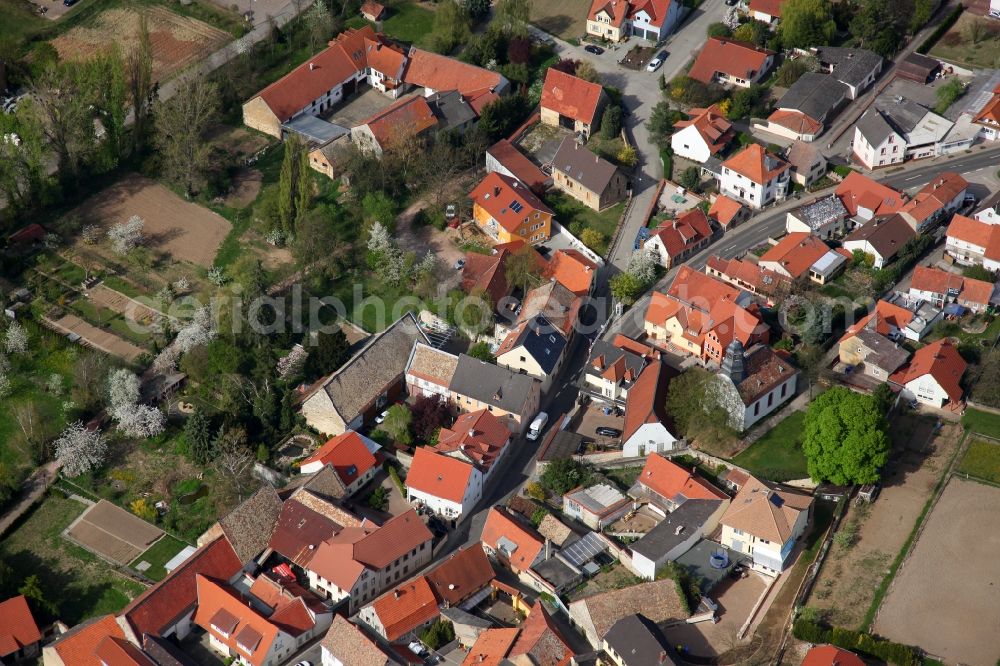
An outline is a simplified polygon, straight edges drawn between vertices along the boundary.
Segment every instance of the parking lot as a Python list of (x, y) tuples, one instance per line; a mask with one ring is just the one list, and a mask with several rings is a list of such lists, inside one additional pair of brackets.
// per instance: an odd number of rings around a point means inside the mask
[(624, 426), (624, 419), (623, 412), (621, 415), (607, 414), (603, 412), (604, 404), (592, 402), (582, 408), (574, 431), (591, 441), (604, 446), (613, 444), (620, 445), (620, 437), (609, 437), (596, 434), (596, 429), (600, 427), (609, 427), (621, 432)]

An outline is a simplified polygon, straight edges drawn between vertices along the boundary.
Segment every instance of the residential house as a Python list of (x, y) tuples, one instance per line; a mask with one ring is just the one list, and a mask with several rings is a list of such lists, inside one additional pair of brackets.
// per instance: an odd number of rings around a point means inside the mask
[(502, 664), (543, 664), (547, 666), (568, 666), (573, 662), (574, 652), (568, 641), (549, 615), (541, 601), (537, 601), (529, 610), (527, 618), (518, 628), (490, 628), (481, 633), (462, 662), (462, 666), (498, 666)]
[(879, 333), (874, 322), (870, 321), (868, 326), (844, 335), (839, 342), (839, 360), (868, 376), (884, 382), (909, 359), (909, 352), (896, 341), (890, 339), (885, 335)]
[(336, 615), (331, 626), (321, 642), (321, 666), (403, 666), (398, 660), (371, 638), (358, 626), (340, 615)]
[(886, 216), (900, 211), (908, 200), (907, 196), (856, 171), (852, 171), (836, 188), (835, 193), (847, 209), (850, 216), (860, 221), (867, 221), (876, 216)]
[(713, 532), (718, 526), (719, 520), (729, 504), (729, 498), (723, 499), (693, 499), (685, 501), (642, 537), (630, 545), (632, 556), (632, 570), (647, 580), (655, 580), (658, 572), (668, 563), (676, 560), (686, 553), (703, 538)]
[(434, 92), (426, 98), (429, 106), (437, 121), (436, 133), (448, 132), (454, 135), (463, 135), (478, 122), (480, 107), (472, 104), (457, 90)]
[(657, 625), (642, 614), (638, 613), (626, 617), (616, 622), (603, 638), (602, 648), (610, 663), (616, 666), (673, 666), (676, 662), (672, 659), (669, 642)]
[(854, 100), (874, 83), (882, 69), (884, 61), (882, 57), (870, 50), (850, 47), (819, 46), (811, 50), (819, 62), (822, 70), (828, 72), (848, 88), (848, 98)]
[(735, 130), (716, 104), (705, 108), (694, 108), (689, 111), (689, 119), (674, 123), (674, 132), (671, 137), (671, 146), (675, 155), (703, 164), (724, 149), (735, 137)]
[(413, 509), (387, 520), (381, 527), (365, 521), (355, 526), (345, 526), (333, 536), (318, 544), (306, 570), (310, 587), (335, 602), (347, 600), (348, 612), (352, 614), (398, 581), (419, 570), (431, 561), (433, 535)]
[(502, 139), (486, 150), (485, 168), (489, 172), (497, 172), (518, 179), (536, 194), (541, 195), (552, 183), (552, 177), (544, 172), (512, 143), (506, 139)]
[(773, 202), (783, 200), (788, 193), (790, 178), (789, 171), (790, 165), (782, 159), (767, 152), (763, 146), (753, 143), (722, 163), (720, 182), (720, 190), (724, 194), (740, 200), (755, 209), (760, 209)]
[(831, 249), (819, 238), (808, 232), (793, 232), (788, 234), (760, 257), (759, 265), (766, 270), (770, 270), (795, 280), (808, 279), (819, 284), (824, 284), (837, 275), (846, 265), (847, 257), (840, 253)]
[(897, 292), (886, 296), (886, 302), (910, 313), (911, 318), (902, 330), (903, 335), (909, 339), (917, 341), (921, 340), (943, 317), (943, 311), (925, 300), (911, 297), (908, 293)]
[[(551, 280), (527, 292), (521, 304), (520, 313), (514, 323), (514, 327), (535, 317), (541, 315), (557, 330), (561, 332), (566, 339), (571, 340), (576, 331), (583, 299), (557, 281)], [(498, 321), (497, 330), (505, 338), (513, 327), (505, 329), (504, 323)]]
[(425, 576), (420, 576), (396, 585), (394, 588), (361, 609), (358, 619), (366, 624), (379, 635), (390, 642), (400, 641), (410, 636), (416, 636), (419, 630), (433, 622), (440, 614), (438, 601), (430, 584)]
[(552, 163), (554, 186), (592, 209), (600, 211), (623, 200), (627, 196), (628, 183), (624, 174), (612, 163), (600, 157), (584, 147), (574, 137), (566, 137), (562, 142), (553, 159)]
[(913, 272), (910, 285), (909, 295), (929, 302), (938, 308), (945, 308), (948, 304), (955, 303), (976, 313), (983, 312), (998, 299), (994, 295), (1000, 288), (997, 284), (965, 277), (961, 275), (926, 266), (916, 266)]
[(814, 146), (803, 141), (794, 141), (785, 154), (785, 160), (789, 163), (792, 181), (804, 187), (809, 187), (825, 175), (827, 170), (827, 161), (824, 155)]
[(437, 128), (438, 121), (426, 99), (417, 93), (398, 100), (388, 107), (377, 112), (351, 129), (351, 140), (362, 152), (369, 152), (381, 157), (386, 150), (410, 138)]
[(992, 94), (984, 106), (978, 111), (974, 117), (973, 122), (980, 126), (979, 134), (984, 140), (993, 141), (1000, 140), (1000, 84), (992, 92)]
[[(506, 261), (515, 253), (523, 250), (528, 244), (522, 240), (515, 240), (511, 242), (495, 245), (490, 255), (470, 251), (466, 253), (462, 274), (461, 289), (468, 294), (479, 293), (497, 309), (509, 304), (504, 298), (510, 294), (513, 287), (508, 284), (506, 277)], [(544, 259), (536, 252), (540, 271), (544, 265)]]
[(747, 260), (735, 259), (724, 259), (712, 254), (706, 261), (705, 272), (711, 276), (752, 294), (758, 297), (771, 306), (791, 291), (792, 281), (789, 277), (763, 268), (758, 264)]
[(440, 562), (432, 569), (425, 574), (442, 608), (472, 609), (493, 592), (492, 585), (496, 575), (491, 563), (481, 544), (474, 543), (458, 550)]
[(574, 294), (581, 297), (589, 295), (593, 292), (598, 264), (576, 249), (560, 249), (553, 252), (542, 272), (542, 277), (549, 280), (554, 280)]
[(497, 243), (505, 243), (520, 240), (533, 244), (545, 242), (551, 235), (551, 227), (554, 214), (528, 187), (515, 178), (491, 171), (469, 195), (473, 202), (473, 218), (478, 227)]
[(734, 85), (738, 87), (748, 87), (753, 84), (761, 82), (773, 66), (775, 53), (767, 49), (757, 47), (750, 43), (735, 41), (729, 38), (709, 37), (688, 72), (688, 76), (705, 84), (717, 83)]
[(844, 238), (842, 245), (843, 249), (850, 252), (860, 251), (873, 258), (873, 268), (881, 269), (891, 262), (908, 241), (914, 238), (916, 234), (911, 226), (900, 214), (896, 213), (885, 217), (878, 217), (857, 228)]
[(613, 42), (623, 41), (632, 35), (657, 43), (665, 39), (675, 28), (683, 12), (682, 5), (674, 0), (593, 0), (587, 18), (586, 33)]
[(799, 78), (783, 95), (764, 127), (767, 131), (795, 140), (810, 142), (814, 141), (847, 101), (850, 93), (849, 88), (830, 74), (814, 72), (805, 72)]
[(819, 645), (811, 648), (806, 654), (801, 666), (865, 666), (865, 662), (853, 653), (843, 649), (830, 645)]
[(208, 634), (210, 646), (225, 657), (247, 666), (274, 666), (285, 662), (306, 642), (328, 628), (332, 622), (332, 612), (322, 604), (309, 603), (303, 597), (279, 595), (273, 598), (274, 607), (265, 604), (263, 600), (252, 596), (253, 588), (245, 595), (233, 587), (198, 574), (196, 578), (198, 605), (193, 621)]
[(44, 666), (98, 666), (127, 663), (131, 661), (139, 666), (153, 666), (154, 662), (126, 639), (121, 627), (117, 624), (113, 615), (106, 615), (86, 620), (58, 636), (54, 641), (42, 648), (42, 659)]
[(645, 367), (627, 394), (625, 408), (625, 415), (622, 433), (622, 453), (623, 457), (641, 456), (673, 450), (681, 445), (679, 438), (671, 432), (677, 430), (665, 410), (670, 370), (666, 364), (657, 359), (652, 359)]
[(0, 662), (8, 664), (31, 658), (38, 658), (41, 640), (41, 633), (30, 610), (25, 596), (21, 594), (0, 602)]
[(414, 345), (407, 363), (405, 373), (406, 390), (409, 395), (415, 397), (436, 397), (447, 402), (450, 396), (449, 386), (458, 364), (457, 356), (418, 341)]
[(786, 216), (786, 231), (790, 233), (803, 232), (822, 239), (830, 239), (844, 233), (848, 226), (848, 212), (840, 198), (833, 194), (829, 194), (820, 198), (816, 198), (789, 211)]
[(540, 116), (542, 124), (566, 128), (587, 137), (599, 126), (603, 111), (608, 101), (608, 97), (600, 84), (591, 82), (551, 67), (546, 72), (542, 90), (540, 105)]
[(301, 411), (308, 425), (323, 434), (338, 435), (350, 430), (357, 430), (392, 401), (401, 396), (405, 387), (404, 376), (406, 366), (415, 341), (430, 343), (413, 314), (408, 312), (382, 332), (374, 336), (350, 359), (340, 368), (308, 389), (302, 398)]
[(345, 496), (353, 495), (372, 479), (379, 468), (375, 455), (381, 447), (374, 441), (354, 431), (348, 431), (329, 440), (315, 452), (300, 463), (299, 469), (301, 473), (315, 473), (327, 465), (331, 465), (345, 486)]
[[(923, 301), (916, 299), (911, 302), (902, 301), (900, 305), (889, 300), (880, 299), (870, 313), (854, 324), (850, 326), (842, 337), (841, 341), (851, 337), (866, 327), (871, 328), (879, 334), (895, 341), (905, 338), (918, 342), (930, 329), (940, 315), (940, 309), (924, 313), (928, 318), (916, 313)], [(910, 305), (913, 309), (905, 306)]]
[(781, 19), (781, 6), (785, 0), (750, 0), (747, 2), (745, 1), (747, 12), (753, 20), (760, 21), (772, 25)]
[(540, 383), (533, 378), (466, 355), (461, 354), (449, 388), (450, 402), (459, 412), (470, 412), (486, 409), (502, 420), (511, 432), (517, 434), (527, 427), (538, 411), (540, 399)]
[(481, 542), (486, 553), (498, 562), (520, 575), (526, 574), (532, 567), (542, 562), (546, 557), (543, 540), (535, 530), (515, 518), (504, 508), (494, 507), (489, 510), (481, 535)]
[(729, 424), (736, 431), (743, 432), (779, 408), (796, 394), (798, 371), (784, 355), (780, 355), (765, 344), (757, 344), (745, 350), (739, 339), (734, 339), (727, 348), (719, 372), (715, 374), (720, 406), (729, 413)]
[(385, 6), (380, 3), (368, 0), (362, 4), (360, 11), (363, 17), (367, 20), (373, 22), (377, 22), (385, 18), (386, 10)]
[(599, 338), (594, 340), (581, 384), (581, 389), (597, 401), (624, 406), (629, 392), (637, 381), (647, 361), (647, 357), (652, 356), (652, 349), (619, 335), (612, 344)]
[(595, 649), (599, 649), (605, 636), (619, 620), (637, 613), (641, 613), (661, 628), (685, 622), (689, 615), (686, 609), (686, 603), (680, 596), (677, 585), (670, 578), (598, 593), (569, 603), (569, 615), (571, 623), (580, 630)]
[(500, 345), (495, 355), (497, 364), (501, 367), (537, 378), (541, 383), (541, 391), (547, 391), (553, 380), (560, 372), (568, 342), (561, 331), (551, 324), (543, 314), (537, 314), (517, 325), (507, 336)]
[(955, 124), (911, 100), (897, 96), (893, 97), (884, 94), (879, 96), (857, 122), (852, 145), (854, 158), (868, 170), (900, 163), (908, 159), (920, 159), (938, 154), (938, 144), (942, 142)]
[(606, 483), (602, 483), (585, 488), (581, 487), (572, 490), (564, 494), (562, 498), (562, 509), (564, 514), (578, 520), (592, 529), (600, 530), (613, 523), (626, 513), (632, 509), (632, 502), (623, 494), (614, 487)]
[[(205, 546), (221, 536), (227, 540), (240, 565), (252, 570), (267, 548), (272, 535), (279, 521), (283, 508), (283, 502), (276, 489), (269, 484), (264, 483), (248, 498), (232, 509), (197, 539), (197, 546)], [(327, 475), (320, 471), (303, 485), (314, 483), (316, 479)], [(344, 487), (334, 472), (332, 476), (337, 479), (337, 491)]]
[(407, 501), (420, 502), (436, 513), (447, 518), (462, 519), (482, 498), (483, 489), (492, 477), (498, 462), (507, 452), (511, 439), (511, 433), (501, 420), (484, 409), (460, 415), (450, 428), (441, 428), (437, 444), (417, 447), (407, 475)]
[(690, 500), (702, 500), (728, 501), (728, 495), (713, 485), (707, 480), (673, 461), (654, 452), (648, 456), (643, 468), (629, 492), (630, 496), (641, 502), (647, 502), (651, 509), (665, 517)]
[(701, 208), (694, 208), (680, 214), (676, 218), (664, 220), (651, 233), (643, 247), (652, 252), (660, 265), (668, 269), (682, 262), (705, 247), (713, 240), (714, 236), (709, 218)]
[(963, 392), (960, 381), (968, 365), (953, 344), (946, 339), (942, 339), (916, 350), (909, 363), (900, 369), (890, 377), (890, 381), (901, 388), (901, 396), (906, 400), (915, 400), (920, 403), (936, 408), (948, 406), (953, 409), (961, 409), (961, 400)]
[(922, 233), (945, 218), (950, 217), (963, 205), (969, 183), (960, 175), (954, 172), (944, 172), (936, 177), (915, 194), (912, 200), (905, 204), (899, 213), (917, 233)]
[(349, 175), (345, 173), (344, 168), (351, 151), (350, 131), (345, 131), (332, 139), (314, 145), (310, 148), (307, 156), (310, 168), (332, 180), (340, 178), (344, 185), (349, 185)]
[(278, 519), (267, 546), (272, 553), (286, 560), (290, 565), (302, 570), (308, 570), (318, 545), (339, 533), (345, 526), (310, 506), (311, 502), (302, 502), (298, 499), (304, 499), (304, 494), (285, 500)]
[(804, 532), (808, 521), (812, 498), (793, 490), (779, 487), (750, 476), (735, 497), (720, 520), (722, 526), (721, 543), (729, 549), (751, 556), (752, 568), (770, 575), (778, 575), (783, 571), (788, 562), (796, 541)]
[(726, 231), (736, 226), (750, 217), (750, 209), (739, 202), (722, 194), (718, 194), (712, 202), (708, 212), (709, 218), (718, 224), (722, 229)]
[(957, 263), (964, 265), (981, 265), (987, 270), (994, 272), (1000, 270), (1000, 224), (993, 224), (960, 215), (954, 215), (947, 230), (946, 252), (953, 257)]

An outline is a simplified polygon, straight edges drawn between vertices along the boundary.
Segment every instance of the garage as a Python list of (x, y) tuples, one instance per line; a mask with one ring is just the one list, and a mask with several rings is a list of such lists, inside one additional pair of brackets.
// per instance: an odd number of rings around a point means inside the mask
[(655, 42), (658, 41), (658, 33), (654, 30), (648, 30), (634, 25), (633, 30), (633, 35)]

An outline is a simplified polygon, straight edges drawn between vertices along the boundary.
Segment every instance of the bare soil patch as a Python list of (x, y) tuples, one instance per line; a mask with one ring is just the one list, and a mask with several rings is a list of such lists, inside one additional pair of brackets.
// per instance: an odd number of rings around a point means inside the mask
[(1000, 562), (997, 558), (995, 545), (987, 536), (1000, 532), (1000, 489), (953, 476), (935, 506), (912, 553), (901, 567), (881, 608), (874, 627), (877, 633), (898, 642), (917, 645), (948, 663), (995, 664), (1000, 657), (1000, 616), (996, 613), (1000, 605)]
[[(233, 38), (225, 31), (193, 18), (181, 16), (164, 7), (154, 6), (145, 9), (149, 28), (153, 59), (153, 79), (162, 81), (220, 48)], [(116, 43), (126, 54), (138, 41), (141, 12), (133, 9), (116, 8), (103, 11), (85, 25), (77, 26), (50, 41), (63, 60), (84, 60)]]
[(207, 209), (185, 200), (151, 179), (136, 175), (130, 175), (84, 202), (74, 213), (84, 222), (99, 225), (105, 232), (111, 225), (124, 223), (131, 215), (139, 215), (145, 222), (145, 233), (148, 247), (169, 254), (173, 259), (192, 263), (206, 268), (212, 265), (218, 249), (232, 226), (226, 219)]
[(166, 315), (117, 291), (100, 284), (88, 291), (87, 294), (90, 300), (97, 305), (102, 306), (120, 314), (133, 321), (147, 326)]
[(129, 512), (105, 500), (101, 500), (82, 514), (67, 531), (67, 536), (86, 548), (107, 559), (126, 565), (140, 555), (165, 533), (160, 529)]
[(129, 362), (133, 362), (146, 351), (114, 334), (94, 326), (75, 315), (68, 314), (51, 323), (65, 334), (75, 333), (96, 349), (123, 359)]
[(589, 12), (591, 3), (587, 0), (563, 0), (557, 3), (550, 0), (532, 0), (530, 16), (531, 21), (540, 28), (563, 39), (581, 38), (586, 30), (586, 18)]
[(232, 188), (225, 201), (226, 205), (233, 208), (245, 208), (252, 204), (256, 199), (261, 189), (262, 183), (262, 174), (259, 170), (253, 169), (242, 169), (236, 175), (233, 180)]
[(908, 413), (896, 417), (890, 426), (894, 447), (887, 469), (881, 494), (873, 505), (850, 506), (842, 527), (852, 520), (858, 526), (856, 542), (847, 547), (833, 543), (806, 605), (819, 608), (834, 625), (855, 628), (859, 627), (873, 599), (876, 589), (904, 544), (961, 438), (961, 428), (951, 423), (934, 435), (934, 419)]

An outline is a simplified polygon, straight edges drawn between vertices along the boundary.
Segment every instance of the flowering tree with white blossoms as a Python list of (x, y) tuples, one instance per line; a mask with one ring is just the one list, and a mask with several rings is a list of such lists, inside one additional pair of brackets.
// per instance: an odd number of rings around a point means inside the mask
[(655, 279), (657, 262), (653, 252), (649, 250), (645, 250), (633, 253), (629, 260), (626, 270), (645, 285), (649, 284)]
[(67, 476), (74, 477), (92, 470), (98, 467), (103, 463), (107, 450), (107, 445), (104, 435), (98, 430), (91, 431), (86, 428), (81, 420), (69, 425), (55, 441), (54, 446), (56, 458), (62, 463), (62, 470)]
[(109, 413), (117, 423), (117, 429), (129, 437), (146, 438), (160, 434), (165, 429), (165, 417), (160, 410), (152, 406), (139, 403), (140, 395), (139, 377), (126, 369), (121, 368), (111, 371), (108, 380)]
[(19, 323), (15, 321), (9, 325), (5, 334), (5, 343), (6, 351), (11, 354), (22, 354), (26, 352), (28, 347), (28, 334), (25, 328)]
[(113, 226), (108, 232), (107, 235), (115, 252), (122, 255), (127, 255), (143, 242), (144, 219), (136, 215), (132, 215), (125, 223)]

